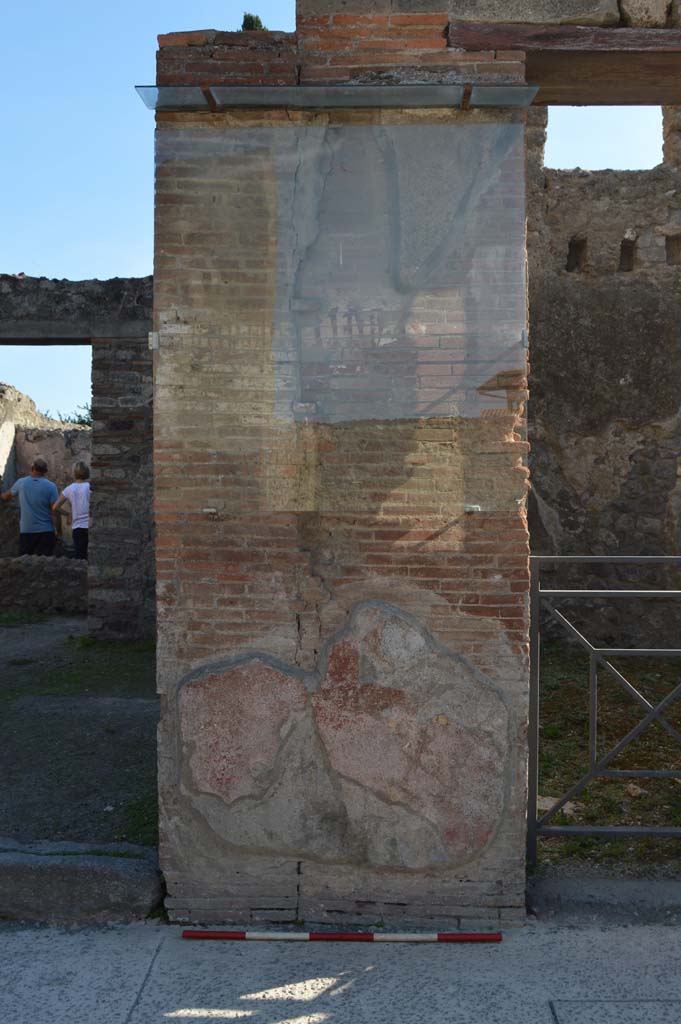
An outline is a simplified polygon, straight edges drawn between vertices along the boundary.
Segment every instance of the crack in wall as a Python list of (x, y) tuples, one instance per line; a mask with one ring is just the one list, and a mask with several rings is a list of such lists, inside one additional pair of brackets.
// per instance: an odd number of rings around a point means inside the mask
[(302, 891), (302, 868), (303, 862), (298, 859), (296, 867), (297, 878), (296, 889), (296, 897), (295, 920), (300, 922), (300, 914)]

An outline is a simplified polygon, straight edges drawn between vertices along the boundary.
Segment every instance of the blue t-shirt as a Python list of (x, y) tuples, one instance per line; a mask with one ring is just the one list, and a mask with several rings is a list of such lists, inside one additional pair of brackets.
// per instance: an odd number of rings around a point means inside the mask
[(56, 485), (51, 481), (43, 477), (26, 476), (17, 480), (10, 490), (12, 494), (19, 497), (21, 513), (20, 518), (20, 533), (54, 532), (54, 524), (51, 512), (51, 505), (58, 499), (58, 491)]

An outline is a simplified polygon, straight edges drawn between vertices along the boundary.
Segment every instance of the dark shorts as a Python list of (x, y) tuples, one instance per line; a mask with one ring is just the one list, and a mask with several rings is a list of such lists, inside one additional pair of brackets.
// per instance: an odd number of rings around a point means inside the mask
[(20, 555), (31, 555), (52, 556), (54, 552), (56, 538), (55, 534), (52, 530), (52, 532), (20, 533)]
[(87, 528), (77, 528), (72, 530), (72, 537), (74, 546), (75, 556), (76, 559), (87, 559), (88, 545), (88, 536), (89, 532)]

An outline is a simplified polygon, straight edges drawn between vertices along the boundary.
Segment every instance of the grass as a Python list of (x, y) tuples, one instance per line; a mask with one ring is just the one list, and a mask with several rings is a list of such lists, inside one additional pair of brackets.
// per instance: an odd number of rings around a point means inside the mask
[(170, 924), (170, 920), (162, 900), (158, 905), (147, 914), (147, 920), (152, 921), (157, 921), (164, 924)]
[(126, 804), (122, 809), (123, 825), (116, 837), (117, 841), (123, 841), (139, 845), (156, 846), (158, 842), (158, 807), (156, 791), (142, 796)]
[(38, 613), (24, 612), (0, 612), (0, 627), (12, 628), (27, 625), (39, 624), (47, 621), (47, 617)]
[(103, 641), (85, 637), (72, 637), (55, 653), (51, 664), (25, 657), (16, 657), (7, 662), (13, 671), (4, 681), (0, 694), (0, 699), (11, 702), (21, 697), (31, 696), (94, 697), (125, 697), (153, 699), (155, 695), (155, 658), (153, 641)]
[[(150, 717), (155, 712), (154, 703), (141, 707), (132, 701), (156, 702), (154, 642), (104, 640), (66, 635), (67, 626), (50, 647), (32, 641), (40, 639), (41, 627), (8, 646), (4, 670), (0, 675), (0, 722), (10, 709), (8, 741), (17, 758), (23, 758), (35, 786), (40, 789), (43, 778), (49, 774), (47, 788), (52, 797), (39, 796), (22, 814), (35, 835), (89, 842), (92, 855), (111, 855), (98, 844), (119, 841), (154, 847), (158, 840), (154, 729)], [(79, 818), (73, 811), (81, 796), (87, 809)], [(96, 793), (106, 790), (106, 800), (96, 800)], [(119, 707), (109, 704), (110, 697), (121, 700)], [(144, 737), (141, 747), (134, 737)], [(64, 782), (55, 788), (55, 778)], [(59, 713), (51, 716), (53, 706)]]
[(117, 652), (123, 647), (129, 651), (136, 651), (142, 653), (155, 653), (155, 641), (151, 639), (132, 641), (105, 640), (85, 635), (69, 637), (67, 641), (70, 647), (79, 650), (90, 650), (108, 652)]
[[(539, 780), (539, 793), (547, 797), (559, 797), (578, 781), (588, 768), (589, 720), (588, 659), (585, 654), (569, 646), (554, 643), (542, 645)], [(574, 798), (570, 814), (556, 814), (550, 823), (558, 825), (644, 825), (681, 827), (681, 780), (636, 778), (623, 780), (595, 780)], [(681, 842), (675, 839), (633, 839), (627, 836), (613, 840), (574, 836), (561, 838), (545, 837), (540, 842), (540, 861), (554, 863), (573, 858), (586, 858), (595, 863), (626, 860), (658, 864), (681, 858)], [(605, 669), (598, 672), (599, 711), (598, 756), (606, 754), (645, 716), (646, 712)], [(654, 722), (608, 766), (614, 769), (661, 769), (681, 771), (681, 746)], [(681, 680), (679, 659), (612, 658), (612, 664), (655, 706)], [(671, 705), (665, 714), (668, 723), (681, 731), (681, 700)]]

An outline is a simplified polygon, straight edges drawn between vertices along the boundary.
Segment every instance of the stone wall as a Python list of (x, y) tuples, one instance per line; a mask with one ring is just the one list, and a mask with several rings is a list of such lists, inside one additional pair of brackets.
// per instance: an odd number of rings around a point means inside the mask
[(93, 346), (91, 517), (90, 543), (94, 554), (90, 562), (89, 625), (91, 632), (109, 636), (153, 636), (155, 628), (155, 568), (154, 559), (152, 439), (153, 429), (153, 402), (152, 363), (147, 336), (134, 338), (95, 339)]
[(87, 567), (85, 562), (64, 558), (22, 556), (18, 557), (0, 558), (0, 576), (2, 583), (0, 590), (0, 609), (4, 612), (26, 612), (48, 615), (60, 614), (71, 615), (86, 614), (88, 600)]
[[(26, 449), (23, 442), (27, 434), (53, 434), (56, 439), (61, 437), (62, 426), (60, 422), (40, 413), (32, 399), (8, 384), (0, 383), (0, 490), (4, 491), (10, 488), (17, 478), (29, 471), (31, 459), (41, 452), (36, 451), (29, 455), (30, 443)], [(18, 554), (19, 512), (16, 502), (0, 506), (0, 557)], [(64, 451), (64, 444), (57, 442), (57, 450)]]
[[(60, 428), (44, 429), (45, 428), (16, 429), (15, 438), (15, 472), (16, 478), (29, 475), (32, 463), (38, 457), (42, 458), (48, 463), (48, 478), (54, 482), (60, 492), (73, 480), (73, 466), (76, 461), (83, 461), (89, 466), (91, 459), (91, 429), (87, 427), (69, 427), (63, 424)], [(70, 519), (69, 515), (62, 515), (62, 540), (67, 552), (71, 549), (72, 540)], [(0, 546), (0, 553), (7, 555), (17, 554), (18, 548), (18, 537), (15, 531), (8, 546)], [(18, 506), (14, 510), (18, 516)]]
[[(530, 138), (530, 232), (531, 388), (530, 421), (532, 488), (530, 519), (533, 550), (537, 553), (658, 555), (681, 553), (681, 426), (679, 394), (681, 367), (681, 183), (678, 110), (668, 110), (665, 117), (666, 163), (648, 171), (567, 171), (542, 168), (545, 113), (533, 110)], [(677, 646), (680, 618), (668, 600), (603, 607), (596, 616), (582, 607), (580, 621), (589, 623), (590, 635), (607, 643)], [(668, 573), (586, 572), (572, 575), (572, 586), (672, 585), (678, 590), (679, 580)]]
[[(524, 510), (525, 260), (522, 114), (499, 111), (380, 111), (157, 114), (155, 327), (155, 454), (159, 633), (161, 857), (174, 919), (396, 922), (471, 927), (523, 919), (526, 776), (528, 543)], [(258, 34), (193, 33), (161, 38), (160, 83), (287, 82), (296, 62), (307, 81), (522, 80), (522, 55), (460, 55), (447, 49), (446, 15), (300, 18), (298, 40)]]
[(87, 427), (68, 426), (64, 424), (58, 429), (33, 428), (27, 429), (17, 429), (15, 437), (15, 455), (16, 477), (28, 475), (33, 461), (40, 456), (48, 463), (48, 475), (60, 491), (73, 480), (72, 468), (76, 461), (83, 461), (89, 465), (91, 452), (91, 429)]
[[(92, 519), (89, 558), (89, 622), (91, 631), (100, 635), (133, 637), (154, 635), (154, 580), (151, 446), (152, 428), (152, 366), (147, 336), (151, 325), (152, 278), (73, 282), (0, 274), (0, 344), (90, 344), (93, 352), (92, 397)], [(27, 450), (38, 443), (35, 432), (25, 437)], [(26, 427), (43, 427), (47, 424), (26, 421)], [(47, 434), (39, 443), (49, 443)]]
[[(23, 428), (58, 429), (62, 426), (61, 422), (43, 414), (38, 410), (33, 400), (9, 384), (0, 383), (0, 422), (12, 424)], [(0, 464), (0, 472), (3, 468)]]
[(152, 292), (152, 277), (78, 281), (30, 277), (24, 274), (0, 274), (0, 341), (13, 344), (87, 343), (96, 338), (140, 337), (146, 334), (151, 314)]
[[(52, 427), (23, 429), (11, 424), (11, 431), (7, 431), (7, 437), (14, 433), (13, 445), (9, 446), (5, 472), (6, 484), (2, 489), (9, 489), (16, 479), (30, 474), (30, 468), (36, 457), (44, 458), (48, 465), (48, 478), (54, 482), (60, 491), (73, 480), (72, 469), (74, 463), (81, 460), (90, 463), (91, 433), (89, 428)], [(16, 501), (0, 508), (0, 557), (10, 557), (19, 554), (19, 507)], [(71, 543), (71, 528), (67, 517), (62, 517), (62, 539), (68, 549)], [(9, 427), (9, 420), (4, 424)]]
[(614, 27), (620, 26), (654, 28), (670, 27), (681, 24), (679, 0), (297, 0), (297, 10), (299, 17), (323, 16), (343, 11), (341, 16), (350, 15), (438, 13), (446, 11), (452, 22), (550, 24)]

